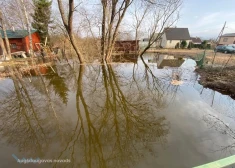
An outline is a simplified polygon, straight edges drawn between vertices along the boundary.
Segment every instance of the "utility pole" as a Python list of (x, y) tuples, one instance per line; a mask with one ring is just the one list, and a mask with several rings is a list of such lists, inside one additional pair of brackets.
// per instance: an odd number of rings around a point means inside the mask
[(223, 27), (218, 36), (216, 40), (216, 44), (218, 45), (219, 41), (220, 41), (221, 37), (223, 34), (224, 30), (226, 26), (226, 22), (225, 22)]
[[(223, 35), (224, 30), (226, 26), (226, 20), (224, 24), (224, 25), (218, 36), (216, 40), (216, 47), (218, 45), (222, 35)], [(213, 56), (212, 66), (213, 66), (215, 58), (217, 52), (215, 50), (214, 58)]]

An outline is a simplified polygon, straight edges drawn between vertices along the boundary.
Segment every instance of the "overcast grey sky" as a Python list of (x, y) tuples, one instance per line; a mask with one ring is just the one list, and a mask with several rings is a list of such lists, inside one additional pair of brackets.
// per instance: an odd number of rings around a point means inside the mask
[(188, 27), (191, 35), (200, 37), (205, 38), (214, 38), (218, 35), (222, 28), (225, 21), (227, 21), (227, 25), (225, 30), (224, 33), (235, 33), (235, 0), (184, 0), (184, 3), (181, 11), (181, 15), (180, 20), (177, 25), (177, 27)]

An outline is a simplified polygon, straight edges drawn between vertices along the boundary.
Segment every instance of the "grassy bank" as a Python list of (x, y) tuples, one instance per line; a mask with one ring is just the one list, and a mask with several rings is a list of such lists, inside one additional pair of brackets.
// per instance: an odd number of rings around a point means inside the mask
[(213, 89), (222, 93), (231, 96), (234, 100), (235, 98), (235, 66), (230, 66), (232, 67), (220, 68), (216, 67), (212, 68), (211, 67), (207, 67), (200, 69), (198, 69), (195, 71), (199, 73), (201, 77), (200, 78), (199, 83), (204, 86), (204, 87)]

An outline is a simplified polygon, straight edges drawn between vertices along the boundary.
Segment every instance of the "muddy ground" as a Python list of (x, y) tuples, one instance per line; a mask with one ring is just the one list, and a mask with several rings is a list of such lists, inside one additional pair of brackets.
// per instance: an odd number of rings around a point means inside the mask
[(215, 68), (207, 67), (200, 69), (196, 69), (196, 73), (197, 71), (199, 73), (201, 77), (200, 78), (199, 83), (205, 87), (208, 88), (221, 92), (223, 94), (224, 94), (228, 95), (234, 99), (235, 99), (235, 66), (230, 66), (232, 67), (222, 68)]

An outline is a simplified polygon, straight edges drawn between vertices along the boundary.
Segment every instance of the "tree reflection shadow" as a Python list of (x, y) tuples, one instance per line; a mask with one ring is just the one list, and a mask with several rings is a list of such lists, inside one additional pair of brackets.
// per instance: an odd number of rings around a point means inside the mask
[[(156, 111), (153, 110), (148, 93), (144, 94), (144, 90), (138, 90), (126, 87), (129, 81), (126, 81), (116, 74), (111, 65), (104, 64), (97, 69), (101, 68), (102, 74), (101, 78), (96, 81), (93, 86), (88, 86), (86, 83), (91, 80), (84, 79), (84, 72), (87, 68), (81, 65), (77, 82), (78, 86), (76, 97), (77, 115), (78, 113), (77, 123), (72, 136), (66, 146), (59, 155), (59, 158), (66, 158), (70, 152), (72, 162), (69, 167), (129, 167), (142, 159), (146, 155), (150, 154), (155, 155), (157, 151), (154, 149), (158, 144), (163, 146), (166, 142), (166, 136), (169, 130), (169, 127), (165, 117), (156, 117)], [(92, 92), (93, 98), (87, 96), (91, 90), (95, 90), (95, 92)], [(97, 87), (94, 89), (89, 87)], [(57, 167), (56, 163), (53, 167)], [(125, 85), (125, 88), (120, 87)]]
[[(77, 75), (73, 73), (66, 78), (59, 75), (45, 78), (41, 76), (35, 79), (36, 81), (32, 83), (27, 83), (22, 79), (13, 77), (14, 89), (5, 93), (1, 100), (1, 109), (0, 119), (2, 121), (0, 132), (10, 145), (14, 145), (22, 151), (32, 154), (31, 156), (44, 157), (53, 154), (52, 158), (61, 159), (71, 159), (71, 163), (61, 165), (55, 163), (53, 167), (132, 167), (143, 159), (149, 155), (156, 156), (159, 147), (166, 145), (169, 131), (169, 124), (164, 116), (160, 115), (161, 109), (166, 106), (166, 92), (164, 91), (165, 85), (161, 87), (161, 82), (157, 83), (157, 78), (153, 79), (153, 75), (143, 78), (135, 75), (128, 77), (118, 72), (118, 67), (114, 67), (109, 64), (105, 64), (100, 66), (88, 66), (80, 65), (77, 80), (70, 82), (77, 85), (75, 94), (76, 104), (76, 122), (69, 122), (63, 115), (63, 104), (67, 104), (69, 88), (66, 80), (74, 80)], [(52, 148), (56, 145), (56, 149)]]
[[(62, 120), (62, 118), (57, 114), (61, 113), (62, 104), (58, 97), (53, 97), (48, 86), (50, 81), (45, 80), (41, 77), (35, 78), (33, 83), (27, 83), (21, 77), (16, 75), (12, 77), (13, 86), (11, 89), (9, 85), (8, 91), (1, 92), (0, 104), (1, 102), (0, 111), (1, 111), (0, 115), (1, 125), (0, 133), (5, 140), (10, 144), (15, 146), (21, 151), (27, 154), (31, 157), (34, 156), (38, 157), (42, 157), (48, 150), (49, 145), (53, 140), (55, 143), (55, 135), (61, 140), (63, 139), (64, 133), (62, 133), (61, 126), (66, 124), (66, 120)], [(34, 85), (34, 83), (38, 85)]]
[(226, 138), (231, 138), (232, 141), (231, 142), (229, 145), (219, 146), (221, 147), (214, 152), (218, 151), (229, 152), (230, 154), (230, 151), (234, 150), (235, 146), (235, 130), (230, 127), (229, 124), (228, 124), (221, 119), (217, 116), (210, 114), (206, 115), (205, 115), (203, 119), (208, 125), (212, 129), (214, 129), (220, 133), (226, 136), (228, 137)]

